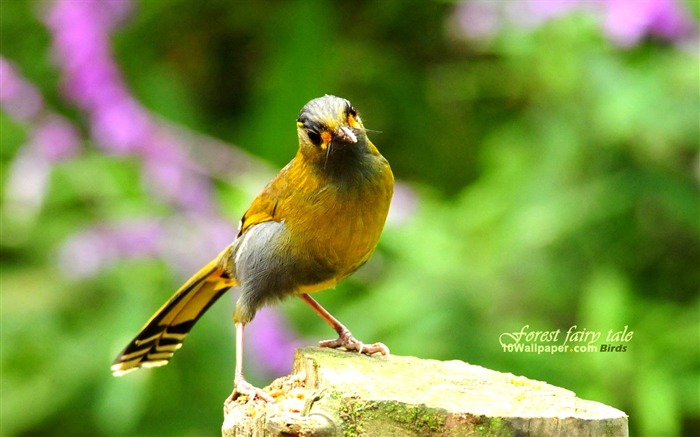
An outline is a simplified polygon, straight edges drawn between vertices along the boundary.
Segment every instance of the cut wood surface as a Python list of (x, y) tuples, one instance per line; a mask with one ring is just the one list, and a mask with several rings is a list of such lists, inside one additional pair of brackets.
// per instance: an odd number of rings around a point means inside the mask
[(304, 348), (296, 351), (293, 374), (274, 381), (266, 390), (276, 399), (272, 404), (259, 401), (247, 402), (243, 396), (226, 416), (222, 429), (223, 436), (532, 436), (628, 436), (627, 416), (624, 412), (600, 403), (577, 398), (573, 392), (542, 382), (457, 361), (441, 361), (400, 356), (367, 356), (329, 349)]

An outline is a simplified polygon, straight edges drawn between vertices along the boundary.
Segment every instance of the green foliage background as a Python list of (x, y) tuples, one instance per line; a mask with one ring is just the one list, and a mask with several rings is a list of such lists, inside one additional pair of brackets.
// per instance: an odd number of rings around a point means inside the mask
[[(417, 210), (405, 221), (388, 225), (373, 262), (335, 291), (319, 294), (319, 299), (360, 338), (386, 342), (394, 353), (439, 359), (457, 359), (567, 387), (581, 396), (625, 410), (634, 435), (696, 435), (700, 432), (698, 287), (700, 283), (699, 123), (698, 54), (654, 39), (623, 50), (604, 39), (594, 21), (577, 13), (531, 29), (506, 29), (488, 44), (471, 43), (454, 36), (450, 3), (384, 1), (379, 8), (368, 2), (196, 2), (184, 1), (141, 1), (113, 41), (114, 52), (132, 90), (142, 103), (162, 117), (235, 144), (278, 168), (296, 152), (294, 117), (306, 101), (326, 93), (347, 97), (359, 108), (376, 144), (392, 164), (397, 179), (416, 191)], [(230, 298), (215, 306), (191, 334), (186, 346), (167, 367), (113, 379), (108, 368), (116, 353), (189, 272), (175, 272), (159, 259), (124, 260), (91, 279), (77, 281), (63, 276), (56, 264), (56, 250), (68, 236), (88, 225), (115, 218), (172, 213), (145, 194), (139, 182), (139, 166), (133, 159), (106, 156), (88, 144), (86, 153), (53, 169), (47, 199), (34, 223), (9, 223), (3, 208), (2, 277), (2, 435), (216, 435), (221, 422), (221, 402), (230, 393), (234, 350)], [(81, 113), (60, 99), (58, 74), (49, 57), (50, 36), (37, 17), (38, 1), (2, 2), (2, 50), (41, 91), (51, 107), (85, 127)], [(635, 333), (626, 353), (509, 354), (501, 351), (499, 334), (518, 331), (526, 324), (533, 330), (565, 330), (573, 325), (593, 331), (621, 330), (626, 326)], [(216, 182), (217, 199), (232, 228), (262, 183), (256, 174), (241, 186), (239, 174), (229, 180)], [(328, 329), (298, 302), (280, 306), (300, 335), (313, 340), (328, 337)], [(2, 113), (1, 166), (4, 176), (25, 138), (25, 129)], [(251, 380), (263, 386), (270, 379), (249, 363)]]

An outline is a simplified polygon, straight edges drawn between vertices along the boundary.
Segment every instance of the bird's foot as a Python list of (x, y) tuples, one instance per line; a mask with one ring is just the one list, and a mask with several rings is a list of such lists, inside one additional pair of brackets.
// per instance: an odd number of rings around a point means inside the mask
[(252, 385), (242, 378), (234, 380), (234, 389), (230, 396), (224, 401), (224, 412), (227, 414), (233, 409), (235, 402), (240, 396), (247, 396), (247, 400), (246, 403), (250, 403), (257, 399), (259, 399), (265, 402), (274, 402), (273, 398), (266, 392), (259, 388)]
[(349, 351), (356, 351), (363, 354), (371, 355), (375, 353), (380, 353), (383, 355), (389, 355), (390, 353), (389, 348), (382, 343), (365, 344), (353, 337), (350, 331), (345, 330), (340, 333), (338, 338), (334, 340), (327, 340), (319, 342), (319, 347), (338, 348), (343, 347)]

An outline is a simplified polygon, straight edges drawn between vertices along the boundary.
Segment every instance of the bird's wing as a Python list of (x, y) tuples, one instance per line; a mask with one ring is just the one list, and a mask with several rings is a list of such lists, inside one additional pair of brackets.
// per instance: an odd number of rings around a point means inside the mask
[(288, 179), (287, 174), (295, 161), (292, 161), (284, 168), (280, 172), (263, 190), (253, 201), (241, 220), (240, 228), (238, 236), (240, 237), (248, 228), (260, 223), (270, 221), (282, 221), (286, 215), (284, 208), (277, 207), (282, 203), (286, 203), (287, 197), (291, 195), (292, 191), (288, 185)]

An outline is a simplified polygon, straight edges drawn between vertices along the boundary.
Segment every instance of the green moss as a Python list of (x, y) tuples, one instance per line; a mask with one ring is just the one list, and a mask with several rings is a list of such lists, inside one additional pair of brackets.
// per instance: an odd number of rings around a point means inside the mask
[(474, 428), (478, 435), (490, 437), (506, 437), (515, 435), (515, 431), (511, 427), (508, 422), (500, 418), (489, 418), (482, 416), (477, 419), (480, 422)]
[(338, 410), (338, 414), (343, 424), (343, 437), (355, 437), (362, 431), (362, 427), (359, 422), (360, 418), (359, 412), (356, 408), (357, 402), (351, 398), (349, 399), (343, 399)]
[(444, 430), (445, 420), (445, 416), (440, 414), (441, 410), (429, 409), (424, 405), (416, 405), (402, 404), (390, 401), (375, 404), (376, 414), (384, 418), (387, 418), (412, 430), (420, 432), (421, 435), (428, 435), (432, 433), (439, 433)]
[(444, 431), (446, 418), (440, 411), (431, 410), (423, 405), (407, 405), (390, 401), (370, 402), (365, 402), (353, 399), (343, 401), (339, 410), (339, 415), (344, 425), (343, 437), (353, 437), (363, 434), (365, 428), (369, 425), (373, 427), (383, 423), (392, 425), (419, 435), (442, 435)]

